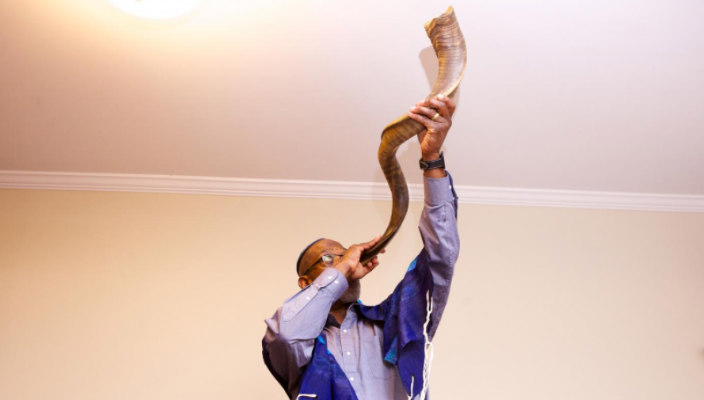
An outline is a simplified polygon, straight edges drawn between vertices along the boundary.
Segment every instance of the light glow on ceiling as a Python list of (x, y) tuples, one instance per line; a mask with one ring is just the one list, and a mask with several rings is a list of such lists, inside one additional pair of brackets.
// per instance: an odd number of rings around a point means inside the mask
[(175, 18), (183, 16), (193, 11), (203, 0), (108, 0), (112, 5), (130, 14), (140, 17), (150, 19), (157, 19), (162, 20)]

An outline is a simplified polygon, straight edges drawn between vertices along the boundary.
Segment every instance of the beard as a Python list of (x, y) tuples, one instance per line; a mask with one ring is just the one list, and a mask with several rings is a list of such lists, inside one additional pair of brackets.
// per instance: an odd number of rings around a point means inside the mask
[(359, 299), (361, 292), (361, 285), (359, 280), (355, 280), (350, 282), (347, 290), (341, 296), (338, 301), (342, 303), (347, 304), (355, 302)]

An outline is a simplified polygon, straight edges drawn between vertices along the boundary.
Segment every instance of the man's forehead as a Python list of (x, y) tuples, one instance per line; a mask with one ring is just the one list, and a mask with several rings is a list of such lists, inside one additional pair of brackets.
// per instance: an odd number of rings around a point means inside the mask
[(303, 273), (315, 263), (324, 254), (330, 253), (339, 254), (343, 253), (345, 249), (339, 242), (329, 239), (320, 239), (309, 246), (300, 257), (297, 267), (297, 271), (299, 275)]
[(339, 242), (329, 239), (322, 239), (313, 245), (310, 250), (313, 254), (317, 255), (321, 255), (327, 252), (332, 251), (343, 251), (346, 249)]

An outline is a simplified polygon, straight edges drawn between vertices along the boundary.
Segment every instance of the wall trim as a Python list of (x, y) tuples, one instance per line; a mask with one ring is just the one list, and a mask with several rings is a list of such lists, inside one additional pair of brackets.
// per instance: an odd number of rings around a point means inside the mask
[[(390, 194), (386, 183), (360, 182), (232, 178), (192, 176), (129, 174), (48, 172), (0, 170), (0, 189), (73, 190), (164, 193), (301, 198), (355, 199), (364, 200), (390, 200)], [(574, 208), (685, 212), (704, 212), (704, 195), (663, 194), (641, 193), (509, 188), (473, 186), (455, 186), (461, 202), (471, 204), (527, 206)], [(423, 189), (421, 184), (410, 184), (409, 189), (411, 201), (422, 201)]]

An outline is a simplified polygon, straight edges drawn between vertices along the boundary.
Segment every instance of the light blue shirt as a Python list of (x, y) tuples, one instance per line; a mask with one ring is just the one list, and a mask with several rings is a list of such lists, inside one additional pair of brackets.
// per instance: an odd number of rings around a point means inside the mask
[[(395, 366), (383, 361), (383, 326), (364, 318), (358, 311), (358, 304), (351, 304), (344, 319), (340, 325), (329, 312), (331, 306), (348, 288), (347, 279), (335, 268), (328, 268), (317, 277), (314, 282), (286, 301), (271, 318), (265, 320), (267, 330), (264, 339), (274, 370), (289, 382), (287, 392), (292, 399), (297, 396), (301, 381), (303, 369), (311, 359), (315, 340), (321, 332), (325, 332), (328, 348), (350, 381), (359, 400), (408, 399)], [(450, 284), (459, 249), (456, 215), (456, 196), (449, 176), (441, 179), (424, 178), (425, 202), (419, 225), (420, 233), (430, 260), (430, 267), (434, 282), (433, 299), (433, 314), (439, 318), (442, 314), (448, 299)], [(433, 338), (436, 326), (428, 335)]]

